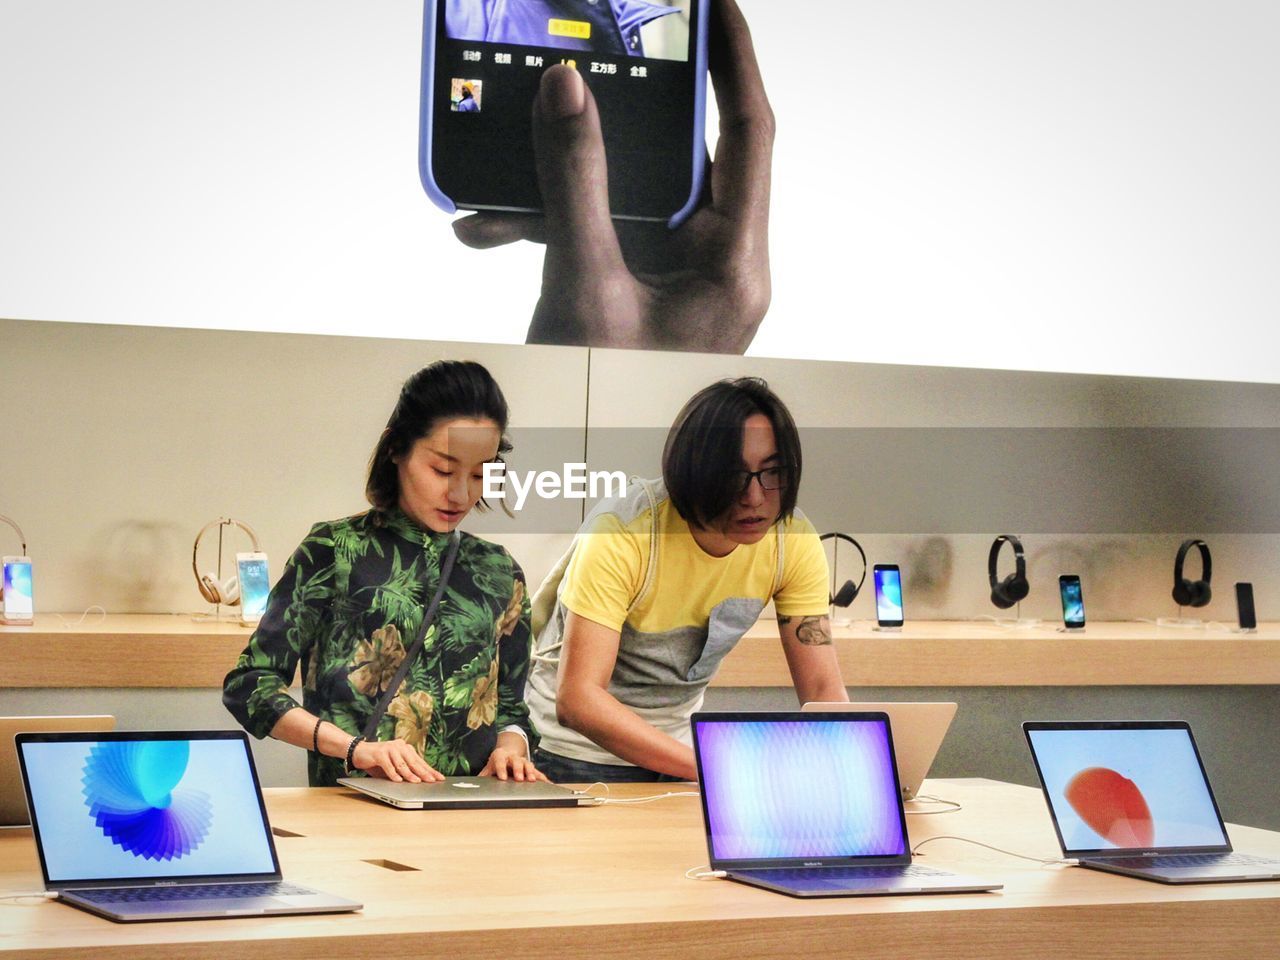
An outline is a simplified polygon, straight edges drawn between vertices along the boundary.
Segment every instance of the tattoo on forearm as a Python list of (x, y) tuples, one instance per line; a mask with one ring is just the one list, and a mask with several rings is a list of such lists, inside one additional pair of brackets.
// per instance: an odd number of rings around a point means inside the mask
[(802, 618), (796, 628), (796, 635), (799, 642), (806, 645), (830, 645), (832, 641), (829, 625), (826, 617), (813, 616)]

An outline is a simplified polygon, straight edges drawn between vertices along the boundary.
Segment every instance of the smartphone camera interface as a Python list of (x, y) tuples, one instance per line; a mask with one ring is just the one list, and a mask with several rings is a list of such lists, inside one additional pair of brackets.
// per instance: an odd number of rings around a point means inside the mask
[(1081, 583), (1077, 576), (1064, 576), (1059, 579), (1064, 623), (1066, 627), (1082, 627), (1085, 622)]
[(29, 620), (33, 615), (32, 564), (27, 558), (6, 558), (3, 563), (3, 613), (5, 618), (13, 620)]
[(883, 567), (878, 565), (873, 569), (878, 623), (882, 625), (901, 626), (903, 622), (903, 603), (900, 572), (897, 567)]
[(270, 586), (267, 562), (263, 556), (252, 556), (238, 559), (237, 563), (241, 598), (241, 618), (247, 621), (260, 619), (265, 611)]
[(542, 206), (536, 179), (532, 141), (532, 107), (544, 70), (562, 62), (580, 71), (596, 99), (608, 161), (611, 209), (614, 215), (666, 219), (685, 205), (692, 187), (694, 68), (697, 19), (702, 0), (526, 0), (499, 4), (489, 0), (435, 0), (435, 48), (431, 170), (438, 187), (461, 208), (535, 210)]

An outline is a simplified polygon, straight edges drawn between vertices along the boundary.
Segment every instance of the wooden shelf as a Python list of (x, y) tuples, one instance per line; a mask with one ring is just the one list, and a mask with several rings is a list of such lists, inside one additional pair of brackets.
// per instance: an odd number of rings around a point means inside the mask
[[(1256, 634), (1237, 634), (1214, 624), (1192, 630), (1129, 622), (1094, 623), (1079, 635), (1056, 632), (1052, 625), (1013, 629), (989, 621), (932, 621), (910, 623), (899, 633), (878, 633), (868, 624), (835, 625), (834, 632), (844, 679), (849, 686), (1121, 686), (1144, 685), (1280, 685), (1280, 623), (1263, 623)], [(6, 668), (0, 675), (0, 688), (218, 688), (252, 631), (235, 621), (199, 622), (186, 615), (111, 615), (74, 626), (69, 618), (41, 614), (31, 626), (0, 625)], [(760, 621), (723, 662), (713, 684), (722, 687), (788, 687), (791, 683), (773, 621)]]

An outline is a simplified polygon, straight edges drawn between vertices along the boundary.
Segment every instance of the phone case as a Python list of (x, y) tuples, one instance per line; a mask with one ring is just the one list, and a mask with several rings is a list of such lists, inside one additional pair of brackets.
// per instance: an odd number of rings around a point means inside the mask
[[(457, 204), (438, 186), (431, 166), (434, 110), (433, 86), (436, 48), (435, 39), (436, 11), (442, 0), (425, 0), (423, 20), (423, 52), (420, 84), (419, 175), (424, 191), (434, 204), (446, 213), (457, 213)], [(695, 37), (695, 92), (693, 114), (694, 126), (691, 189), (685, 204), (667, 220), (668, 229), (675, 229), (694, 212), (703, 188), (706, 160), (705, 123), (707, 75), (707, 25), (709, 18), (708, 4), (714, 0), (703, 0)]]

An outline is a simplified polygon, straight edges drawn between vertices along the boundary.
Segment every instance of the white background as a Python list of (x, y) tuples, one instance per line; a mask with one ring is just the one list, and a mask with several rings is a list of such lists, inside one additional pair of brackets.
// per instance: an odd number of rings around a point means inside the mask
[[(1274, 327), (1280, 301), (1280, 57), (1280, 5), (1268, 0), (819, 0), (791, 3), (744, 0), (778, 120), (772, 232), (774, 303), (750, 352), (757, 355), (1280, 382)], [(416, 167), (421, 5), (413, 0), (226, 0), (216, 3), (181, 0), (0, 0), (0, 317), (521, 342), (538, 286), (541, 252), (529, 244), (480, 253), (463, 249), (418, 184)]]

